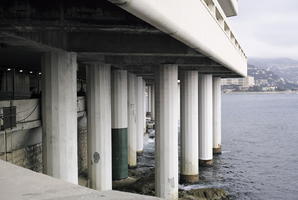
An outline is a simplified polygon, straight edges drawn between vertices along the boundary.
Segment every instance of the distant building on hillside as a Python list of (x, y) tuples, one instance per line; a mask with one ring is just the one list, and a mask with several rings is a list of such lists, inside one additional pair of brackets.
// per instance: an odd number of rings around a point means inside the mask
[(225, 86), (239, 86), (241, 88), (246, 89), (244, 88), (248, 89), (247, 88), (255, 86), (255, 81), (254, 77), (250, 76), (248, 76), (244, 78), (232, 78), (222, 79), (222, 85)]

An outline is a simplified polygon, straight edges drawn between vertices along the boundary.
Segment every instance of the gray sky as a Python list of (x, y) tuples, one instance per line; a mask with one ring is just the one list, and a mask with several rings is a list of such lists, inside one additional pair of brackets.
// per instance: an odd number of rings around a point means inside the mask
[(287, 57), (294, 59), (298, 59), (298, 0), (239, 0), (239, 15), (235, 17), (230, 18), (230, 23), (240, 43), (244, 49), (248, 57), (273, 58)]

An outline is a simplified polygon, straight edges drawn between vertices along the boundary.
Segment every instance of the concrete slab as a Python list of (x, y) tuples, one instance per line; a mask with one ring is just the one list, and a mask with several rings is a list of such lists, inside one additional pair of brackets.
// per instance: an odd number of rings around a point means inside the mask
[(135, 194), (116, 191), (110, 191), (100, 192), (76, 185), (59, 180), (45, 175), (34, 172), (30, 170), (13, 165), (4, 161), (0, 161), (0, 189), (1, 199), (6, 200), (64, 200), (131, 200), (135, 200), (139, 199), (146, 200), (158, 200), (159, 198)]

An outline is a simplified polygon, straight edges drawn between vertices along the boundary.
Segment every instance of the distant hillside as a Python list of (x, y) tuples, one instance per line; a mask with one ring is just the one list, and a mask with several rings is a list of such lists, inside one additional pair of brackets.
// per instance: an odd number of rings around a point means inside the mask
[(248, 75), (254, 77), (255, 81), (255, 87), (251, 89), (256, 90), (262, 90), (262, 88), (267, 87), (275, 87), (277, 91), (278, 90), (288, 90), (297, 89), (298, 87), (298, 85), (293, 83), (292, 83), (285, 78), (279, 75), (267, 68), (266, 69), (264, 68), (252, 65), (249, 65), (248, 68)]
[(250, 65), (253, 65), (259, 67), (257, 68), (265, 69), (269, 71), (271, 71), (275, 74), (283, 78), (289, 82), (289, 83), (293, 83), (298, 84), (298, 61), (296, 60), (291, 59), (287, 58), (267, 59), (257, 58), (252, 58), (248, 61)]

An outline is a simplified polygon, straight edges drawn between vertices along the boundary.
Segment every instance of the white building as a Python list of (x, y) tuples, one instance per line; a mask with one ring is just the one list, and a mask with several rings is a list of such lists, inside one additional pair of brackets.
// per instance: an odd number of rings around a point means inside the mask
[(252, 87), (256, 84), (255, 83), (254, 77), (250, 76), (248, 76), (244, 78), (230, 78), (222, 79), (222, 85), (233, 85), (242, 87), (247, 88)]

